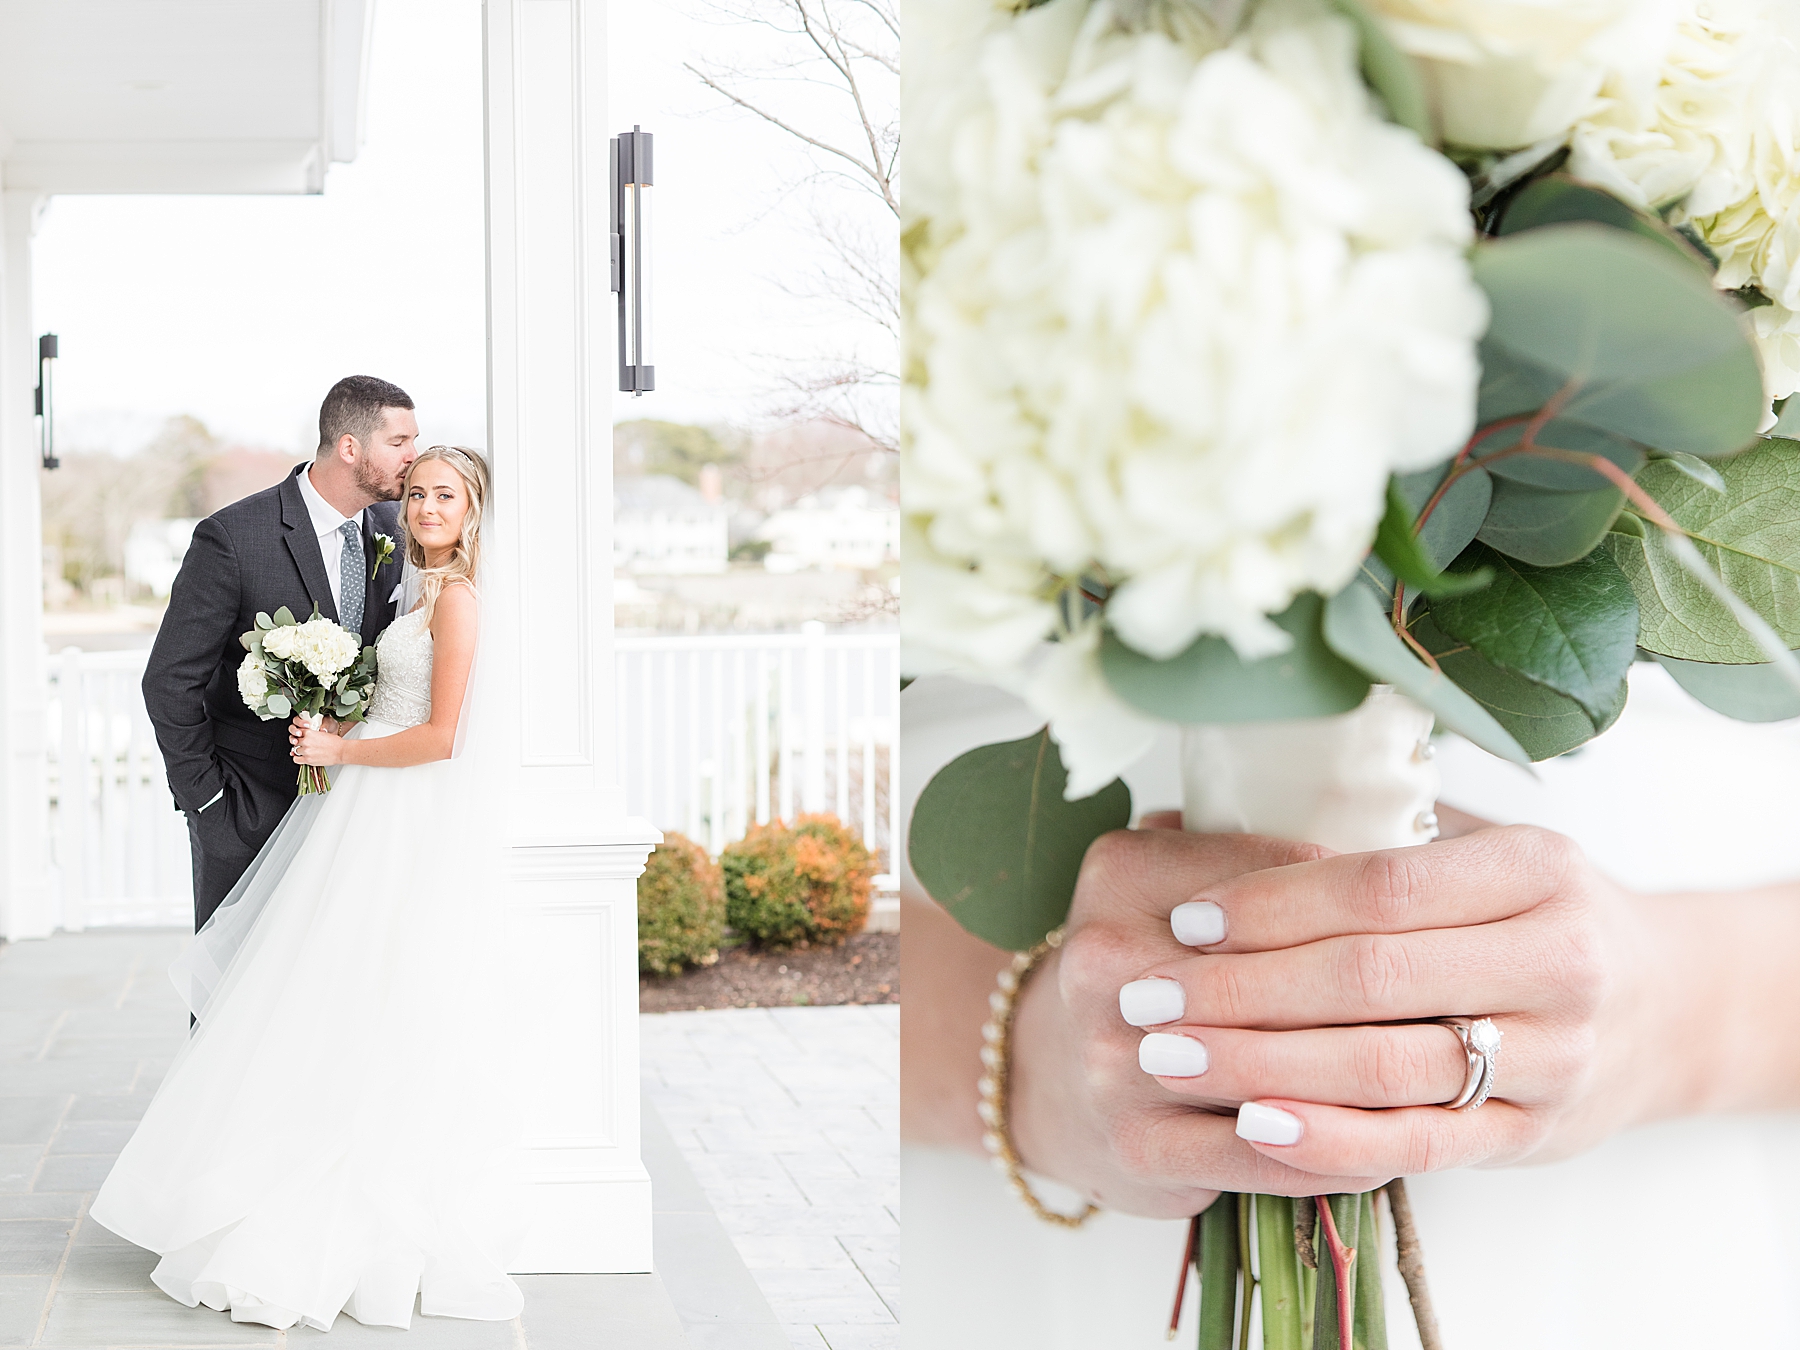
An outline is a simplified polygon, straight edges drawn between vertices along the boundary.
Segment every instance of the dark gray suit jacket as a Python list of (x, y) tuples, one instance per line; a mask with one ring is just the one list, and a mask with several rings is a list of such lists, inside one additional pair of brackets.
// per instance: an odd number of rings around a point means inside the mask
[[(240, 857), (232, 882), (268, 837), (296, 796), (296, 770), (288, 754), (286, 721), (261, 721), (243, 705), (235, 676), (245, 654), (238, 637), (253, 627), (256, 614), (286, 607), (304, 621), (316, 607), (335, 622), (339, 617), (313, 526), (297, 481), (304, 464), (280, 484), (230, 505), (199, 523), (178, 575), (148, 661), (142, 687), (176, 805), (195, 826), (195, 851), (206, 853), (215, 891), (222, 865)], [(376, 556), (376, 533), (395, 540), (396, 553), (367, 584), (362, 639), (368, 646), (395, 617), (396, 605), (389, 600), (401, 572), (398, 502), (367, 507), (363, 516), (365, 570)], [(197, 815), (223, 789), (225, 797)]]

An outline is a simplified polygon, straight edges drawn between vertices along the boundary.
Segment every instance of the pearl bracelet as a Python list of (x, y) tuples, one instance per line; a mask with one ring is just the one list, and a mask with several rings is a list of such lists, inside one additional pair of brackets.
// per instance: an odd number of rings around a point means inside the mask
[(1015, 954), (1010, 965), (999, 973), (996, 990), (989, 995), (991, 1016), (982, 1029), (983, 1044), (980, 1054), (984, 1071), (977, 1085), (980, 1096), (978, 1110), (985, 1127), (982, 1142), (1016, 1194), (1040, 1220), (1068, 1228), (1078, 1228), (1099, 1209), (1088, 1202), (1079, 1214), (1066, 1214), (1048, 1209), (1034, 1193), (1022, 1173), (1020, 1161), (1009, 1134), (1011, 1036), (1017, 997), (1025, 982), (1043, 958), (1062, 944), (1063, 930), (1060, 926), (1029, 950)]

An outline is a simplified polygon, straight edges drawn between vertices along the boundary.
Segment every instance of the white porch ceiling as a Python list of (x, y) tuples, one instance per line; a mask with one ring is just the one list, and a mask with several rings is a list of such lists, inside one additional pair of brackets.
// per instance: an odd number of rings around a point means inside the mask
[(0, 0), (0, 186), (54, 193), (301, 193), (321, 191), (327, 162), (352, 160), (360, 145), (368, 31), (374, 0)]

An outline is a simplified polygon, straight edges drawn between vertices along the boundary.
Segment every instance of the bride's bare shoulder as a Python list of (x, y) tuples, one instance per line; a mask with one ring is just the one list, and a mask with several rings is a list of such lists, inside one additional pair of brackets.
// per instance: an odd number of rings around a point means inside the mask
[(479, 605), (478, 597), (472, 585), (460, 579), (454, 579), (445, 585), (435, 602), (430, 626), (435, 637), (442, 638), (446, 631), (473, 633), (478, 621)]

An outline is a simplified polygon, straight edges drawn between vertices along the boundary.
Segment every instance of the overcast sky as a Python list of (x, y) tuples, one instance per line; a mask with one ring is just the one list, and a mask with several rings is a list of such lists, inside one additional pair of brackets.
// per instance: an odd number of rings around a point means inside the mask
[[(61, 335), (56, 394), (61, 447), (135, 451), (167, 416), (189, 412), (228, 440), (309, 454), (321, 395), (342, 374), (373, 373), (401, 384), (416, 398), (425, 439), (485, 443), (479, 0), (377, 0), (365, 146), (355, 163), (332, 166), (321, 197), (57, 197), (35, 240), (37, 329)], [(655, 349), (659, 391), (615, 404), (615, 416), (748, 423), (769, 409), (774, 360), (783, 352), (826, 349), (867, 338), (867, 330), (791, 292), (816, 270), (820, 250), (809, 224), (819, 191), (793, 188), (807, 164), (784, 135), (746, 114), (719, 111), (719, 99), (681, 68), (684, 61), (766, 55), (768, 40), (753, 28), (723, 23), (698, 0), (615, 0), (610, 13), (611, 109), (616, 131), (637, 122), (657, 135)]]

